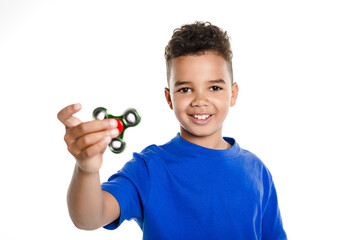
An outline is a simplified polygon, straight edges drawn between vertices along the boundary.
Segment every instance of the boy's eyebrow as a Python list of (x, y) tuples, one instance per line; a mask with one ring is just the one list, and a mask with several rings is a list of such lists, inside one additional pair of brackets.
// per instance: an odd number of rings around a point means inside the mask
[[(218, 79), (216, 80), (209, 80), (209, 83), (214, 84), (226, 84), (224, 80), (222, 79)], [(183, 85), (189, 84), (192, 82), (184, 81), (179, 81), (175, 82), (175, 87), (177, 87)]]
[(190, 82), (186, 81), (178, 81), (176, 82), (175, 83), (175, 87), (183, 85), (190, 84)]
[(226, 84), (224, 80), (222, 79), (219, 79), (215, 80), (210, 80), (209, 82), (213, 84), (217, 84), (215, 83), (220, 84)]

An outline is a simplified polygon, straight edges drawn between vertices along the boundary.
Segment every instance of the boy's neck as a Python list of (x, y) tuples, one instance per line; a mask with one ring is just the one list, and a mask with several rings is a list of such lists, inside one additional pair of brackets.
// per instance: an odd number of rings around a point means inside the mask
[(222, 134), (221, 132), (217, 133), (213, 135), (203, 137), (199, 136), (195, 136), (191, 134), (185, 130), (181, 128), (180, 132), (180, 136), (187, 141), (200, 146), (211, 149), (218, 150), (223, 150), (227, 149), (231, 147), (231, 145), (223, 139)]

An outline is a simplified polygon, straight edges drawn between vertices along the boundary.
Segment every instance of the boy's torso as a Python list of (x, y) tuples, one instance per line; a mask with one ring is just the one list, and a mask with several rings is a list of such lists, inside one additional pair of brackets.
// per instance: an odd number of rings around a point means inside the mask
[[(263, 164), (248, 152), (238, 153), (236, 157), (222, 159), (203, 157), (192, 152), (176, 154), (165, 145), (155, 151), (162, 151), (148, 163), (151, 182), (151, 189), (144, 206), (144, 216), (143, 223), (144, 239), (149, 235), (153, 239), (232, 239), (246, 238), (251, 239), (259, 234), (255, 229), (261, 230), (261, 219), (263, 188), (262, 176)], [(254, 229), (252, 233), (248, 229)]]

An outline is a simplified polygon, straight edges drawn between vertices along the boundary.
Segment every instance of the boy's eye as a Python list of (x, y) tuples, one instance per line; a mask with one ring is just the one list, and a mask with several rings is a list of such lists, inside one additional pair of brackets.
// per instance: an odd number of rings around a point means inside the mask
[(213, 91), (217, 91), (221, 90), (221, 88), (217, 86), (214, 86), (210, 87), (210, 90)]
[(178, 90), (179, 92), (186, 93), (190, 91), (190, 88), (182, 88)]

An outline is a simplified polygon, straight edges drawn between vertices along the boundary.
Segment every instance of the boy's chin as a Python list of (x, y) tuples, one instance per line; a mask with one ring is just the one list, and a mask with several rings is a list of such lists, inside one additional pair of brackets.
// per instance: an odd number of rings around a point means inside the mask
[(204, 138), (216, 136), (217, 131), (211, 131), (204, 129), (188, 130), (184, 128), (182, 128), (180, 132), (180, 133), (182, 137), (195, 138), (202, 139)]

